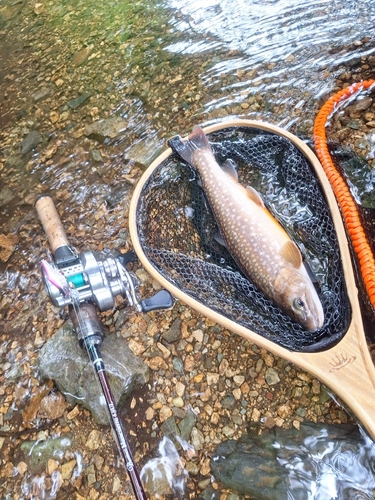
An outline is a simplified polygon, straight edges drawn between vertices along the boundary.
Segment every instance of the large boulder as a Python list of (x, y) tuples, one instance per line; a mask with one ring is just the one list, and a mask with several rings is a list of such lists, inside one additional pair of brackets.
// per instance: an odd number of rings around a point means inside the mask
[[(63, 394), (68, 402), (74, 404), (78, 403), (90, 410), (95, 420), (101, 424), (109, 424), (109, 419), (107, 409), (97, 376), (86, 352), (80, 348), (76, 334), (70, 321), (68, 321), (44, 344), (39, 353), (39, 364), (40, 374), (43, 379), (52, 379)], [(106, 335), (100, 349), (113, 395), (117, 404), (123, 399), (127, 398), (133, 390), (147, 382), (149, 377), (148, 366), (139, 358), (135, 356), (129, 348), (126, 341), (113, 335)]]

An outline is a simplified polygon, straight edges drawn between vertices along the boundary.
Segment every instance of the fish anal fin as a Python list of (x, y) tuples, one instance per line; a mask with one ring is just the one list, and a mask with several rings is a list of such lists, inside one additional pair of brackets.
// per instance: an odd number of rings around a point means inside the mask
[(281, 250), (281, 256), (286, 260), (294, 267), (297, 269), (301, 268), (302, 262), (302, 256), (297, 246), (293, 241), (289, 240), (284, 245)]
[(238, 182), (238, 174), (236, 169), (235, 164), (232, 159), (227, 159), (222, 166), (223, 171), (236, 182)]
[(246, 189), (247, 196), (254, 202), (258, 205), (262, 207), (264, 207), (264, 203), (258, 192), (252, 187), (251, 186), (247, 186)]

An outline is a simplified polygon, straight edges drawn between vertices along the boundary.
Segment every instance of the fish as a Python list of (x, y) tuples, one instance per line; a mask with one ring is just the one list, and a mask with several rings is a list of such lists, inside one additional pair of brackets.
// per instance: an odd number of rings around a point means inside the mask
[(323, 327), (324, 321), (323, 307), (313, 283), (304, 265), (301, 253), (297, 245), (266, 207), (260, 195), (253, 187), (239, 184), (237, 171), (229, 158), (221, 167), (217, 162), (211, 146), (202, 128), (197, 125), (185, 142), (178, 136), (171, 139), (168, 144), (180, 157), (198, 172), (201, 184), (220, 231), (221, 236), (228, 250), (243, 273), (264, 295), (294, 321), (309, 331), (315, 331)]

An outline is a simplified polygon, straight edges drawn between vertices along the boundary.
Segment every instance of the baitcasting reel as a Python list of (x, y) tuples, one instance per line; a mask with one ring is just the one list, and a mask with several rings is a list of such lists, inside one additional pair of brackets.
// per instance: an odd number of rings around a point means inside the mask
[(61, 308), (72, 305), (73, 297), (69, 290), (74, 289), (74, 300), (80, 303), (92, 303), (101, 311), (112, 309), (117, 295), (125, 297), (130, 305), (135, 308), (137, 312), (147, 312), (157, 309), (166, 309), (172, 307), (173, 299), (170, 293), (163, 289), (150, 298), (138, 301), (136, 293), (136, 279), (126, 270), (126, 265), (136, 257), (133, 251), (125, 254), (113, 255), (103, 258), (98, 254), (89, 251), (85, 251), (78, 254), (71, 249), (50, 195), (42, 195), (37, 198), (35, 205), (40, 219), (47, 235), (54, 257), (54, 262), (42, 261), (42, 271), (44, 283), (48, 294), (53, 304)]

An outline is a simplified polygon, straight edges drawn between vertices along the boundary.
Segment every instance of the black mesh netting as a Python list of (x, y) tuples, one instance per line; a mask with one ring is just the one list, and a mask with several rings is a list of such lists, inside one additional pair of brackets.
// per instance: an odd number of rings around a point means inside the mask
[(345, 333), (350, 323), (351, 314), (336, 234), (328, 206), (313, 169), (307, 160), (295, 145), (285, 138), (276, 134), (249, 127), (231, 127), (208, 135), (219, 165), (230, 157), (236, 164), (240, 182), (245, 185), (251, 185), (260, 192), (267, 207), (295, 240), (319, 283), (319, 292), (325, 315), (324, 328), (315, 332), (309, 332), (293, 321), (271, 302), (242, 274), (226, 249), (217, 242), (217, 226), (198, 181), (198, 176), (194, 170), (183, 162), (173, 153), (157, 167), (143, 187), (137, 207), (137, 227), (140, 243), (146, 256), (159, 273), (171, 283), (199, 302), (235, 322), (292, 351), (314, 352), (329, 348), (339, 341)]

